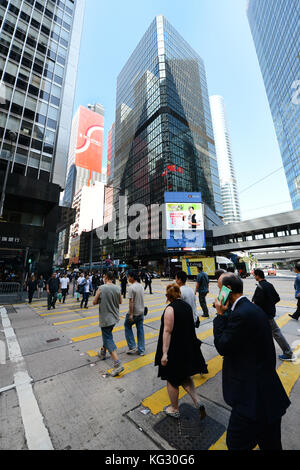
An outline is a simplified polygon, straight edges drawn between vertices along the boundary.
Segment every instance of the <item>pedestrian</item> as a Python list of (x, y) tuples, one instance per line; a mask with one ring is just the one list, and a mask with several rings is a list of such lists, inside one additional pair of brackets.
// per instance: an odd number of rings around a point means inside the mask
[(95, 273), (92, 278), (92, 282), (93, 296), (95, 296), (97, 291), (100, 284), (99, 274), (97, 273)]
[(62, 296), (63, 303), (65, 303), (66, 298), (68, 291), (70, 280), (66, 273), (65, 274), (63, 277), (60, 277), (60, 285)]
[(128, 280), (126, 275), (124, 271), (121, 274), (120, 278), (121, 288), (121, 292), (124, 299), (126, 299), (126, 291)]
[(45, 286), (45, 281), (43, 275), (40, 275), (39, 280), (37, 282), (38, 298), (40, 299), (43, 293)]
[[(137, 354), (141, 356), (145, 356), (145, 349), (144, 326), (143, 324), (144, 320), (144, 313), (145, 309), (144, 302), (144, 290), (142, 285), (138, 281), (138, 274), (132, 271), (128, 273), (128, 280), (130, 284), (128, 291), (129, 305), (129, 312), (126, 316), (124, 325), (125, 329), (125, 335), (126, 339), (129, 349), (126, 353), (130, 355)], [(136, 344), (132, 328), (135, 323), (137, 331), (137, 340), (138, 346), (136, 349)]]
[(273, 285), (269, 282), (265, 280), (265, 275), (263, 271), (259, 269), (254, 269), (254, 276), (258, 284), (253, 297), (252, 302), (259, 306), (266, 314), (268, 318), (271, 327), (272, 335), (275, 340), (278, 344), (282, 350), (283, 354), (279, 355), (279, 359), (286, 361), (294, 361), (294, 356), (289, 344), (287, 342), (275, 320), (276, 312), (276, 305), (280, 300), (279, 296)]
[(296, 278), (294, 284), (295, 293), (295, 297), (297, 300), (297, 309), (295, 313), (289, 315), (292, 319), (297, 320), (299, 320), (300, 314), (300, 262), (299, 262), (297, 263), (296, 264), (294, 270), (296, 274)]
[(198, 273), (196, 281), (196, 285), (195, 294), (196, 296), (198, 292), (199, 298), (199, 302), (203, 312), (202, 317), (205, 318), (209, 318), (209, 313), (206, 301), (206, 296), (208, 295), (209, 289), (209, 278), (207, 274), (203, 271), (203, 267), (202, 266), (198, 266)]
[(48, 310), (50, 310), (52, 306), (53, 308), (54, 310), (57, 299), (57, 296), (60, 291), (60, 282), (55, 272), (54, 271), (51, 278), (47, 281), (46, 288), (48, 295)]
[(117, 348), (114, 342), (112, 333), (113, 329), (120, 319), (119, 306), (122, 302), (121, 290), (119, 286), (113, 284), (114, 276), (114, 272), (108, 271), (104, 277), (104, 285), (100, 286), (94, 299), (93, 305), (99, 304), (99, 324), (102, 332), (103, 346), (98, 354), (100, 359), (105, 361), (107, 352), (108, 350), (114, 362), (114, 366), (110, 375), (114, 377), (120, 374), (124, 369), (117, 354)]
[(200, 324), (200, 319), (199, 319), (197, 311), (196, 298), (194, 290), (190, 287), (186, 285), (188, 275), (183, 271), (179, 271), (176, 275), (176, 281), (177, 285), (179, 285), (181, 293), (181, 299), (190, 305), (193, 311), (194, 322), (196, 328), (199, 328)]
[(201, 343), (197, 338), (195, 330), (193, 312), (191, 306), (181, 299), (180, 287), (176, 284), (169, 284), (166, 290), (166, 296), (169, 303), (164, 312), (161, 319), (161, 324), (155, 359), (155, 366), (158, 366), (158, 377), (167, 381), (167, 389), (171, 405), (163, 410), (168, 416), (179, 419), (180, 415), (178, 402), (179, 396), (179, 386), (182, 386), (191, 397), (197, 409), (199, 410), (201, 419), (205, 417), (205, 407), (200, 401), (196, 392), (192, 376), (199, 373), (208, 373), (207, 366), (200, 349)]
[(34, 293), (37, 289), (37, 283), (36, 279), (34, 275), (31, 275), (31, 276), (27, 283), (28, 299), (28, 303), (31, 304), (33, 299)]
[(84, 289), (81, 285), (85, 280), (85, 278), (84, 273), (80, 273), (80, 275), (77, 279), (76, 284), (77, 300), (79, 303), (80, 297), (82, 294), (83, 296)]
[[(258, 444), (261, 450), (282, 450), (281, 437), (281, 420), (287, 409), (291, 404), (276, 371), (276, 359), (275, 348), (269, 323), (267, 316), (260, 307), (250, 302), (243, 294), (243, 281), (237, 276), (233, 274), (223, 274), (219, 280), (222, 286), (226, 286), (231, 292), (225, 306), (216, 298), (215, 303), (218, 314), (214, 320), (214, 343), (218, 352), (223, 358), (223, 393), (225, 402), (232, 408), (227, 433), (227, 445), (229, 450), (253, 450)], [(231, 310), (229, 316), (224, 316), (230, 305)]]
[(146, 272), (145, 275), (145, 286), (144, 290), (146, 291), (146, 290), (149, 285), (149, 289), (151, 296), (152, 294), (152, 277), (150, 273), (148, 272)]
[(90, 281), (90, 276), (87, 274), (84, 279), (85, 280), (81, 282), (80, 287), (82, 291), (82, 297), (81, 304), (81, 308), (83, 308), (83, 303), (85, 309), (88, 309), (88, 302), (89, 298), (92, 288), (91, 279)]

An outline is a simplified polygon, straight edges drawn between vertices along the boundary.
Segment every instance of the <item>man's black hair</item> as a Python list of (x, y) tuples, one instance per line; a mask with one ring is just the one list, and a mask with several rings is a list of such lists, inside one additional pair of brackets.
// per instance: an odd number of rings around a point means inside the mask
[(203, 271), (203, 265), (199, 265), (201, 266), (198, 266), (198, 270)]
[(299, 272), (300, 272), (300, 262), (297, 262), (295, 265), (295, 269)]
[(254, 275), (260, 277), (261, 279), (265, 279), (265, 275), (263, 271), (264, 270), (259, 269), (255, 269), (254, 271)]
[(215, 274), (217, 281), (221, 276), (222, 275), (226, 273), (226, 271), (222, 269), (217, 269), (219, 270), (216, 270)]
[(193, 206), (190, 206), (189, 209), (195, 210)]
[(134, 279), (135, 281), (139, 281), (139, 277), (137, 272), (133, 271), (129, 271), (128, 273), (128, 277), (130, 277)]
[(176, 277), (184, 284), (186, 283), (188, 277), (186, 273), (187, 272), (181, 271), (180, 271), (176, 273)]
[(235, 271), (235, 268), (233, 266), (229, 266), (228, 268), (227, 266), (227, 272), (232, 273), (236, 272)]
[(104, 274), (107, 276), (108, 280), (113, 281), (114, 279), (114, 273), (113, 271), (109, 271)]
[(224, 276), (222, 280), (222, 285), (230, 288), (233, 294), (243, 294), (243, 282), (239, 277), (234, 274), (229, 273), (225, 275)]

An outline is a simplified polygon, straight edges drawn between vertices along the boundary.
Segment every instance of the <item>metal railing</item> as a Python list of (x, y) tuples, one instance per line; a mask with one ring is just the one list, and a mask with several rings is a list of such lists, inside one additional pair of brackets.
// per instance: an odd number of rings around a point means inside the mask
[(10, 297), (8, 298), (13, 298), (22, 299), (22, 294), (21, 283), (13, 282), (0, 282), (0, 299), (2, 298), (4, 299)]

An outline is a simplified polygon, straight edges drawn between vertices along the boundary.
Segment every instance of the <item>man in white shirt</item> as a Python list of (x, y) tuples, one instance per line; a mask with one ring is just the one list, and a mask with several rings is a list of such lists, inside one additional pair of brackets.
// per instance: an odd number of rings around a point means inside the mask
[(64, 276), (65, 277), (60, 277), (60, 284), (62, 295), (62, 299), (64, 304), (65, 303), (66, 297), (68, 290), (69, 283), (70, 281), (66, 273)]
[(181, 271), (176, 274), (176, 282), (179, 287), (180, 287), (181, 293), (181, 299), (190, 305), (193, 311), (195, 327), (199, 328), (200, 324), (199, 317), (198, 318), (197, 310), (196, 299), (194, 291), (191, 287), (187, 286), (186, 285), (187, 277), (188, 277), (186, 273), (183, 271)]

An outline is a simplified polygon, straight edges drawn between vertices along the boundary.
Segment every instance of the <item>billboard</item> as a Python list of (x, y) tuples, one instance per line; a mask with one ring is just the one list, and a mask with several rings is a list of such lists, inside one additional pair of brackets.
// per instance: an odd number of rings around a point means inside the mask
[(77, 139), (75, 154), (75, 165), (82, 168), (102, 174), (103, 139), (104, 129), (104, 117), (80, 105), (79, 112), (79, 117)]
[(205, 250), (206, 245), (205, 240), (204, 217), (204, 207), (202, 200), (201, 193), (171, 192), (173, 193), (165, 193), (166, 227), (167, 232), (166, 236), (167, 242), (167, 247), (168, 251), (172, 250), (183, 251), (194, 251)]
[(198, 272), (198, 266), (202, 266), (204, 271), (205, 272), (210, 276), (214, 276), (215, 274), (216, 267), (214, 258), (210, 258), (190, 257), (183, 257), (182, 259), (181, 257), (182, 266), (182, 270), (188, 274), (189, 275), (197, 276)]

